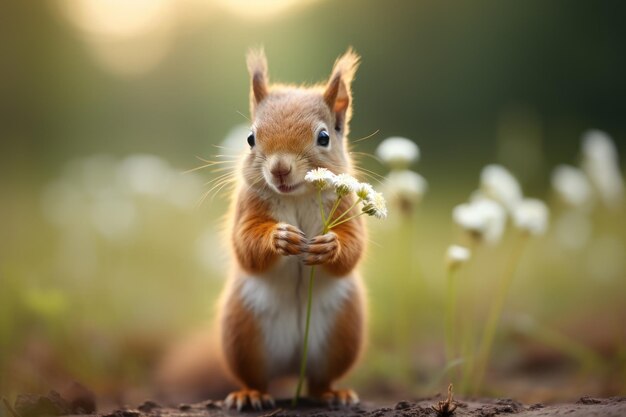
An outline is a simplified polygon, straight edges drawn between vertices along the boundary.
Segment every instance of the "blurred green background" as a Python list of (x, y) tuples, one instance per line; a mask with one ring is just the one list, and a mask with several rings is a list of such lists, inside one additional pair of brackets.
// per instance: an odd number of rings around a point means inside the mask
[[(7, 0), (0, 7), (0, 301), (0, 392), (10, 396), (23, 391), (43, 391), (75, 378), (104, 398), (128, 401), (141, 397), (162, 352), (179, 337), (210, 321), (215, 300), (229, 265), (219, 232), (228, 195), (225, 191), (196, 204), (214, 175), (206, 170), (181, 174), (224, 151), (213, 146), (222, 143), (234, 127), (247, 123), (248, 83), (244, 57), (248, 47), (265, 45), (272, 80), (311, 83), (324, 80), (337, 56), (352, 45), (363, 58), (354, 86), (353, 139), (379, 132), (356, 146), (358, 152), (371, 153), (385, 136), (402, 135), (417, 141), (423, 155), (416, 169), (428, 179), (429, 191), (407, 229), (398, 213), (372, 227), (369, 256), (363, 268), (371, 298), (371, 338), (368, 355), (350, 381), (367, 397), (427, 396), (445, 387), (442, 316), (445, 248), (459, 236), (449, 213), (477, 187), (480, 168), (491, 161), (505, 165), (517, 176), (528, 194), (549, 200), (555, 220), (563, 209), (548, 188), (551, 169), (558, 163), (578, 164), (582, 131), (599, 127), (613, 136), (620, 154), (626, 153), (626, 27), (623, 23), (626, 6), (618, 1), (573, 3), (562, 1), (497, 2), (310, 0), (52, 0), (37, 2)], [(551, 400), (585, 394), (610, 395), (626, 393), (626, 311), (625, 220), (622, 207), (614, 211), (599, 207), (592, 213), (590, 237), (575, 248), (564, 247), (553, 229), (543, 238), (532, 241), (522, 260), (499, 334), (485, 392), (527, 399)], [(487, 297), (509, 249), (506, 243), (480, 254), (466, 292)], [(518, 316), (529, 317), (545, 332), (520, 331)], [(362, 157), (362, 165), (383, 175), (387, 170), (372, 158)], [(397, 294), (408, 294), (409, 301), (395, 304)], [(545, 333), (565, 339), (558, 344)], [(599, 361), (584, 362), (592, 354)]]

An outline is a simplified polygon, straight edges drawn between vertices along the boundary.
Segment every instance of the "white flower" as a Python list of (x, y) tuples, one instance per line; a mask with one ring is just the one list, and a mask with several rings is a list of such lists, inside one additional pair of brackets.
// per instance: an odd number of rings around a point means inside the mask
[(307, 172), (304, 179), (308, 182), (314, 184), (318, 189), (322, 190), (334, 185), (334, 181), (336, 177), (332, 172), (325, 168), (317, 168)]
[(566, 203), (572, 206), (579, 207), (583, 206), (590, 201), (591, 193), (591, 187), (586, 175), (582, 170), (568, 165), (559, 165), (552, 171), (551, 181), (553, 188)]
[(510, 211), (522, 200), (522, 193), (520, 185), (513, 175), (505, 168), (500, 165), (492, 164), (483, 168), (481, 175), (481, 189), (485, 195), (499, 202)]
[(387, 217), (387, 213), (386, 202), (382, 194), (378, 192), (373, 192), (365, 202), (362, 211), (370, 216), (374, 216), (380, 219), (383, 219)]
[(597, 130), (590, 130), (583, 135), (582, 143), (583, 159), (583, 167), (589, 176), (593, 184), (598, 191), (601, 198), (607, 207), (616, 208), (622, 204), (624, 196), (624, 186), (622, 176), (620, 170), (617, 151), (614, 143), (607, 133)]
[(514, 209), (512, 213), (513, 220), (516, 227), (533, 235), (539, 235), (545, 233), (547, 228), (549, 212), (546, 205), (543, 201), (536, 199), (523, 199)]
[(457, 206), (453, 209), (453, 220), (464, 229), (489, 243), (494, 244), (499, 241), (504, 231), (505, 226), (506, 214), (501, 205), (494, 201), (486, 198), (475, 198), (469, 203), (462, 204)]
[(414, 203), (419, 202), (425, 193), (428, 187), (426, 180), (421, 175), (409, 170), (403, 170), (399, 171), (391, 171), (385, 182), (386, 189), (390, 194), (395, 195), (404, 200)]
[(343, 173), (338, 175), (334, 176), (333, 180), (333, 184), (335, 188), (337, 195), (344, 196), (352, 192), (354, 192), (358, 189), (360, 184), (355, 178), (348, 174)]
[(446, 254), (446, 259), (449, 266), (451, 268), (457, 267), (466, 262), (470, 259), (471, 253), (469, 249), (465, 247), (458, 245), (452, 245), (448, 247)]
[(404, 168), (413, 162), (419, 160), (420, 152), (418, 147), (414, 142), (409, 139), (401, 137), (390, 137), (381, 142), (376, 151), (376, 153), (381, 160), (393, 168)]
[(366, 183), (360, 183), (355, 191), (357, 195), (360, 199), (365, 200), (369, 199), (371, 195), (375, 193), (375, 192), (373, 188), (370, 184)]

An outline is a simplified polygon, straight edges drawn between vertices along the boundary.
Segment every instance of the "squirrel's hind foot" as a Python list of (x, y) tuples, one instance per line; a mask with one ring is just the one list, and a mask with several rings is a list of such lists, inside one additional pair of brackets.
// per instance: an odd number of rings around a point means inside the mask
[(356, 405), (360, 402), (358, 395), (353, 390), (349, 389), (339, 389), (337, 390), (329, 390), (325, 392), (321, 395), (321, 399), (331, 406), (337, 406), (335, 405), (345, 406), (349, 406)]
[(244, 389), (239, 391), (234, 391), (227, 396), (224, 402), (225, 408), (230, 409), (236, 408), (240, 412), (244, 407), (249, 406), (256, 410), (261, 410), (271, 408), (275, 408), (275, 401), (269, 394), (260, 392), (261, 391), (255, 390)]

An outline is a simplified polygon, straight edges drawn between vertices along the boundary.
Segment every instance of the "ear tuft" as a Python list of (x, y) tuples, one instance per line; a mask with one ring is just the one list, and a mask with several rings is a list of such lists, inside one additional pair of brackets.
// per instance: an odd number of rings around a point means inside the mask
[(324, 95), (324, 100), (336, 116), (336, 129), (340, 130), (344, 129), (349, 121), (351, 113), (351, 84), (360, 62), (360, 58), (351, 47), (342, 56), (338, 58), (334, 65), (332, 73), (325, 90)]
[(333, 70), (333, 76), (340, 75), (343, 81), (349, 86), (353, 80), (357, 69), (360, 63), (360, 56), (350, 47), (342, 56), (337, 59), (334, 65)]
[(255, 107), (268, 95), (268, 71), (267, 60), (263, 48), (249, 50), (247, 57), (247, 65), (251, 80), (251, 91), (250, 95), (251, 103), (251, 111), (253, 112)]

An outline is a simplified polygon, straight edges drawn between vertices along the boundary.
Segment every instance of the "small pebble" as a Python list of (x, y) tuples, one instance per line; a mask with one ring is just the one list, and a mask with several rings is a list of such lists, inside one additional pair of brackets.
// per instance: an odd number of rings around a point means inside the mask
[(151, 400), (147, 400), (137, 408), (137, 409), (143, 412), (149, 412), (157, 408), (161, 408), (160, 405), (155, 402)]
[(407, 401), (399, 401), (395, 406), (395, 410), (402, 410), (407, 409), (411, 407), (411, 403)]

